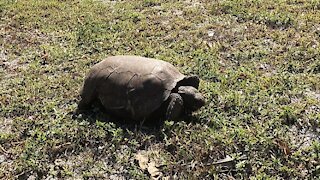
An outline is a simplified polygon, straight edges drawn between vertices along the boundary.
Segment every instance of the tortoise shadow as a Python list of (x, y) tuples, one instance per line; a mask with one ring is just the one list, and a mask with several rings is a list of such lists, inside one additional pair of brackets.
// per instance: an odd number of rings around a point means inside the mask
[[(157, 137), (159, 137), (161, 132), (161, 129), (164, 127), (165, 119), (157, 117), (158, 114), (155, 114), (149, 118), (145, 119), (141, 121), (137, 121), (129, 118), (118, 117), (112, 113), (105, 110), (99, 106), (93, 106), (93, 108), (81, 113), (72, 112), (72, 119), (79, 121), (86, 121), (92, 124), (96, 123), (97, 121), (114, 123), (116, 127), (116, 128), (120, 128), (124, 130), (128, 130), (134, 132), (138, 132), (142, 133), (146, 135), (153, 135)], [(199, 123), (199, 119), (197, 117), (190, 114), (185, 114), (178, 119), (173, 122), (178, 122), (183, 121), (187, 123), (188, 124), (197, 124)]]
[(157, 135), (161, 132), (161, 128), (163, 127), (164, 122), (163, 120), (153, 119), (146, 119), (143, 121), (137, 121), (127, 118), (125, 118), (119, 117), (109, 112), (103, 111), (104, 110), (94, 108), (94, 109), (86, 111), (81, 113), (77, 113), (73, 112), (72, 119), (79, 121), (86, 121), (90, 123), (91, 124), (95, 124), (97, 121), (109, 123), (113, 123), (114, 124), (116, 128), (120, 128), (124, 130), (128, 130), (134, 132), (139, 132), (148, 135)]

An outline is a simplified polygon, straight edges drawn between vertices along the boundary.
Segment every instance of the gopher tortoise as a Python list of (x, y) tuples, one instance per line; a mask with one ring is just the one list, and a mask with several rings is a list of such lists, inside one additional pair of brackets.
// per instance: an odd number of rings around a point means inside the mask
[(198, 76), (186, 76), (180, 73), (174, 66), (167, 62), (160, 60), (136, 56), (112, 56), (93, 66), (86, 77), (81, 93), (81, 99), (78, 105), (78, 111), (87, 110), (92, 104), (96, 100), (100, 101), (104, 108), (108, 111), (118, 116), (130, 118), (137, 120), (142, 120), (148, 117), (159, 109), (163, 108), (162, 114), (163, 118), (174, 120), (186, 112), (191, 112), (197, 110), (205, 104), (204, 97), (198, 92), (199, 80)]

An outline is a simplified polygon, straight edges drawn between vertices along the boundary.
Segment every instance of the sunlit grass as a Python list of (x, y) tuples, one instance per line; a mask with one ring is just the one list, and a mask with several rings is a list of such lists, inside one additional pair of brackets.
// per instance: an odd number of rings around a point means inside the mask
[[(141, 170), (133, 157), (140, 149), (154, 153), (153, 160), (159, 163), (164, 177), (175, 176), (180, 179), (195, 178), (279, 178), (290, 179), (295, 177), (303, 179), (319, 177), (320, 76), (319, 43), (320, 1), (286, 1), (282, 0), (272, 1), (232, 0), (190, 2), (186, 1), (160, 1), (156, 0), (138, 1), (92, 1), (88, 0), (57, 1), (53, 0), (45, 1), (32, 0), (22, 1), (0, 1), (0, 178), (9, 179), (18, 177), (23, 179), (30, 176), (41, 178), (53, 177), (58, 178), (118, 178), (149, 179), (149, 175)], [(188, 121), (174, 122), (168, 121), (159, 129), (145, 127), (141, 129), (109, 121), (109, 115), (101, 113), (97, 110), (90, 116), (74, 116), (72, 112), (76, 109), (83, 80), (90, 67), (107, 56), (125, 54), (158, 58), (173, 63), (183, 74), (197, 74), (201, 78), (200, 91), (206, 96), (207, 104)], [(214, 164), (228, 155), (234, 159), (231, 165), (224, 167)]]

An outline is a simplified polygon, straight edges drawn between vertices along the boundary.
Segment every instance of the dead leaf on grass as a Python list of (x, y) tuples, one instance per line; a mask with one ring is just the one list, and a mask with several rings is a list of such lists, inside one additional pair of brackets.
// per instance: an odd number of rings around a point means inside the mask
[(135, 160), (139, 161), (138, 162), (139, 166), (142, 170), (146, 170), (147, 168), (148, 162), (149, 160), (146, 152), (144, 151), (140, 151), (140, 153), (139, 151), (137, 155), (136, 153)]
[(148, 158), (148, 153), (145, 151), (140, 151), (135, 155), (135, 159), (138, 163), (139, 167), (144, 171), (147, 170), (151, 177), (151, 179), (157, 180), (162, 178), (162, 174), (158, 168), (158, 167), (154, 161), (150, 161), (149, 156)]
[(147, 169), (149, 173), (150, 174), (152, 179), (160, 179), (162, 175), (162, 174), (158, 168), (156, 166), (155, 162), (151, 161), (153, 162), (148, 163), (148, 165)]
[(283, 141), (280, 139), (276, 139), (272, 142), (275, 144), (282, 150), (284, 154), (288, 156), (289, 155), (291, 155), (291, 151), (287, 143)]

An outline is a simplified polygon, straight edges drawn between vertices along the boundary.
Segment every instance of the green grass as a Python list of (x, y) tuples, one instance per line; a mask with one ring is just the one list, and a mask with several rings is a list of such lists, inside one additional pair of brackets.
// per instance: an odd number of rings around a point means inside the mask
[[(161, 165), (160, 170), (164, 177), (176, 177), (180, 179), (244, 178), (259, 179), (318, 179), (320, 172), (320, 45), (320, 0), (279, 0), (275, 1), (241, 0), (197, 1), (193, 2), (168, 0), (102, 1), (78, 0), (63, 1), (51, 0), (46, 1), (34, 0), (16, 1), (0, 0), (0, 179), (26, 178), (32, 176), (40, 179), (49, 178), (118, 178), (149, 179), (148, 173), (142, 171), (133, 158), (141, 150), (149, 151), (151, 159)], [(85, 75), (91, 66), (109, 55), (129, 54), (157, 58), (173, 63), (183, 74), (197, 74), (202, 79), (200, 89), (208, 101), (205, 107), (194, 114), (192, 122), (186, 121), (177, 122), (167, 121), (160, 130), (146, 127), (140, 129), (109, 122), (108, 115), (97, 112), (91, 117), (73, 117), (72, 112), (76, 109), (80, 91)], [(228, 155), (234, 159), (232, 165), (224, 166), (214, 164)]]

